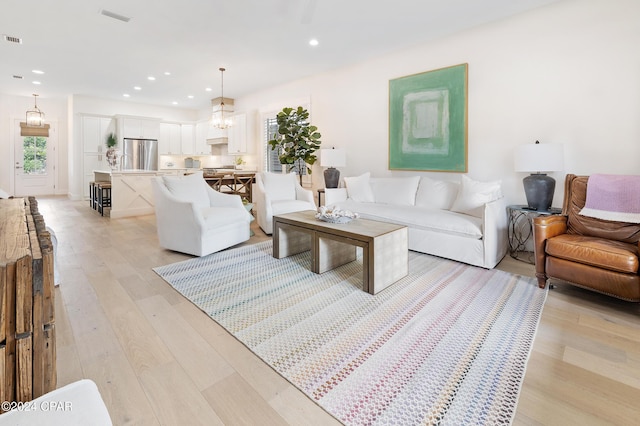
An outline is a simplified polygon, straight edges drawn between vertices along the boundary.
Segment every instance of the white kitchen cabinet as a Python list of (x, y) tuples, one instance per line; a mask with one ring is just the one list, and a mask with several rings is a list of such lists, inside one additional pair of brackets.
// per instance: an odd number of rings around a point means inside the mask
[(209, 121), (203, 121), (197, 123), (195, 127), (195, 154), (211, 155), (211, 147), (207, 143), (207, 139), (209, 128), (211, 126)]
[(234, 123), (228, 130), (228, 151), (229, 155), (246, 154), (250, 151), (247, 142), (247, 133), (246, 114), (238, 114), (233, 117)]
[(181, 124), (181, 138), (182, 154), (195, 154), (195, 126), (192, 124)]
[(133, 117), (119, 117), (118, 122), (118, 134), (120, 138), (143, 139), (158, 139), (160, 131), (159, 121), (154, 119), (149, 119)]
[(159, 126), (159, 138), (158, 138), (159, 154), (164, 155), (178, 155), (182, 153), (181, 138), (182, 140), (182, 132), (181, 125), (177, 123), (160, 123)]
[[(109, 133), (115, 133), (115, 124), (113, 118), (104, 116), (81, 116), (81, 132), (83, 152), (82, 170), (83, 176), (82, 184), (84, 198), (89, 198), (89, 182), (93, 180), (94, 176), (93, 171), (102, 169), (107, 170), (110, 168), (105, 155), (107, 149), (106, 140)], [(122, 143), (119, 137), (116, 148), (120, 148)]]

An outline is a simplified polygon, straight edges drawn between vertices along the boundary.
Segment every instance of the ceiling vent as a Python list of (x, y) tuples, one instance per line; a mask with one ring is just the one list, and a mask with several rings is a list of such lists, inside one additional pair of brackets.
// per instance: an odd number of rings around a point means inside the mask
[(4, 34), (3, 36), (5, 41), (18, 44), (22, 44), (22, 39), (18, 37), (11, 36)]
[(124, 22), (129, 22), (131, 18), (106, 10), (102, 9), (99, 13), (103, 15)]
[(21, 79), (19, 80), (23, 79), (23, 76), (19, 75), (13, 75), (12, 77), (15, 79)]

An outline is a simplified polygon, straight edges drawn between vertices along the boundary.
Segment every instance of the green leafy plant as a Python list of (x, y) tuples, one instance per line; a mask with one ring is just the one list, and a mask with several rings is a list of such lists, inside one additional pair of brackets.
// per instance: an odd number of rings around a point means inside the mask
[(109, 133), (106, 140), (106, 145), (108, 148), (112, 148), (116, 146), (117, 144), (117, 138), (115, 133)]
[(320, 142), (321, 135), (318, 131), (317, 127), (312, 125), (308, 122), (309, 116), (309, 112), (299, 105), (297, 109), (286, 107), (276, 115), (278, 130), (273, 139), (268, 141), (269, 146), (275, 150), (280, 149), (279, 162), (287, 167), (287, 172), (295, 169), (302, 184), (302, 179), (303, 167), (306, 167), (308, 173), (311, 174), (311, 166), (318, 160), (314, 153), (320, 148), (321, 140)]

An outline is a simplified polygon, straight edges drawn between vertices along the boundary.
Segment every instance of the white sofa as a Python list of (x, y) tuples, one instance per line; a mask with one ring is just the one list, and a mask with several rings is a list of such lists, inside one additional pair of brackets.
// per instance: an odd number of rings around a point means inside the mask
[(182, 177), (170, 176), (160, 176), (152, 179), (152, 185), (156, 217), (157, 232), (161, 246), (168, 249), (197, 256), (204, 256), (243, 242), (250, 238), (250, 223), (253, 218), (243, 205), (239, 195), (223, 194), (212, 189), (203, 178), (201, 171), (191, 175)]
[(258, 224), (266, 234), (272, 234), (273, 230), (273, 216), (275, 215), (307, 210), (316, 210), (316, 205), (314, 200), (313, 193), (309, 190), (302, 188), (298, 181), (298, 176), (294, 173), (283, 174), (279, 173), (261, 172), (256, 175), (256, 182), (253, 188), (253, 192), (252, 199), (255, 203)]
[(500, 182), (477, 182), (461, 174), (461, 183), (433, 179), (425, 176), (381, 178), (372, 178), (366, 173), (360, 176), (343, 178), (343, 188), (325, 189), (325, 205), (357, 212), (363, 218), (401, 224), (408, 226), (409, 249), (491, 269), (505, 256), (508, 244), (506, 206), (500, 190)]

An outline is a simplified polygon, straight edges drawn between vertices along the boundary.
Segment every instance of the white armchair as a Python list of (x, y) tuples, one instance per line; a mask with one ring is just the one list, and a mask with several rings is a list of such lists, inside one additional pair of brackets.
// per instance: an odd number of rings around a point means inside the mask
[(309, 190), (302, 188), (295, 173), (284, 174), (276, 173), (263, 172), (256, 175), (256, 181), (253, 192), (253, 200), (256, 208), (258, 224), (266, 234), (272, 234), (273, 230), (273, 216), (275, 215), (307, 210), (316, 210), (316, 205), (314, 200), (313, 193)]
[(243, 205), (240, 196), (220, 193), (212, 189), (203, 178), (201, 171), (191, 175), (182, 177), (170, 176), (160, 176), (152, 179), (157, 228), (157, 232), (161, 246), (168, 249), (198, 256), (204, 256), (243, 242), (250, 238), (250, 223), (253, 218)]

